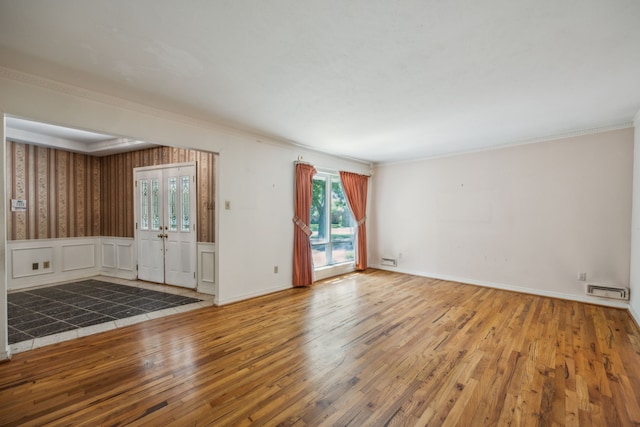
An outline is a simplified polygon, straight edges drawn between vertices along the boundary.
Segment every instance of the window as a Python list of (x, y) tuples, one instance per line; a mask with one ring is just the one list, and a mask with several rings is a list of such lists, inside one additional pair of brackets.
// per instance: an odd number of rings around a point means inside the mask
[(350, 210), (338, 175), (323, 173), (317, 173), (313, 178), (313, 191), (310, 215), (310, 226), (312, 233), (310, 237), (314, 266), (315, 268), (354, 261), (354, 221)]

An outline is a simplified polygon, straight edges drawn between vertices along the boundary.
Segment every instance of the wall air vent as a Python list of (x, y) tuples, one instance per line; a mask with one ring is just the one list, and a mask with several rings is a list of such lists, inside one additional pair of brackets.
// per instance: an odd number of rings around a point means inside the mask
[(596, 284), (588, 283), (586, 285), (586, 294), (594, 296), (607, 298), (621, 300), (629, 300), (629, 289), (624, 287), (619, 287)]
[(385, 257), (381, 258), (381, 265), (386, 266), (393, 266), (393, 267), (397, 266), (397, 260), (394, 258), (383, 258)]

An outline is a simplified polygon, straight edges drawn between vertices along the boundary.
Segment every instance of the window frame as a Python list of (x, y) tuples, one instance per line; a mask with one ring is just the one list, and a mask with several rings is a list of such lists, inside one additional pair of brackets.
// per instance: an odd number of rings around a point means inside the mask
[[(313, 254), (315, 247), (325, 247), (325, 251), (326, 263), (317, 267), (314, 261), (314, 270), (329, 268), (342, 265), (355, 264), (355, 242), (356, 235), (355, 220), (347, 201), (346, 205), (351, 229), (350, 238), (346, 239), (333, 240), (333, 230), (331, 226), (331, 221), (333, 201), (332, 199), (334, 178), (338, 183), (346, 200), (346, 196), (338, 173), (329, 171), (317, 171), (313, 178), (314, 181), (318, 177), (324, 178), (325, 184), (325, 212), (324, 219), (326, 232), (323, 240), (315, 239), (310, 236), (310, 243)], [(335, 262), (333, 260), (334, 244), (351, 243), (354, 251), (354, 258), (350, 260)], [(311, 208), (313, 210), (313, 199)]]

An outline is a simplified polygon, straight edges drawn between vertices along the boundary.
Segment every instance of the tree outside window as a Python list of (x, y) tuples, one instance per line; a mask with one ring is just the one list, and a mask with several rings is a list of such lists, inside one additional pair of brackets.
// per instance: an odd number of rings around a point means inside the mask
[(354, 261), (354, 221), (340, 182), (339, 176), (326, 173), (317, 173), (313, 179), (313, 192), (310, 216), (310, 227), (312, 231), (310, 238), (314, 263), (315, 268)]

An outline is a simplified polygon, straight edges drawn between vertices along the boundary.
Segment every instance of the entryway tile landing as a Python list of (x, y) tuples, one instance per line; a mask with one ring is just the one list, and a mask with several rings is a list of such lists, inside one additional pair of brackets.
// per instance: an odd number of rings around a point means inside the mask
[(140, 322), (202, 307), (213, 305), (213, 296), (198, 293), (190, 289), (108, 278), (86, 280), (23, 291), (8, 293), (9, 342), (12, 353), (16, 353)]

